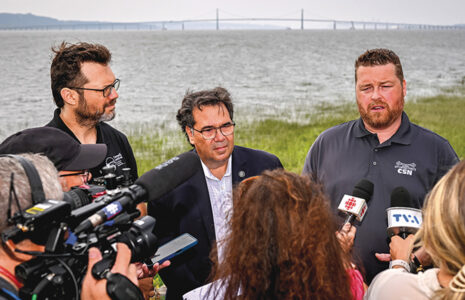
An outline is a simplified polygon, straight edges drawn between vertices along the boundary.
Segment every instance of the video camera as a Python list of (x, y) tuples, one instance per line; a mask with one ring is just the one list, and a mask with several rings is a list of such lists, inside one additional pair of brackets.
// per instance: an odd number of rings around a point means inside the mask
[(127, 187), (133, 183), (131, 176), (131, 168), (122, 168), (122, 175), (117, 176), (115, 172), (116, 172), (116, 167), (113, 165), (107, 165), (101, 168), (100, 174), (103, 176), (92, 178), (92, 183), (97, 186), (105, 186), (108, 190), (112, 190), (121, 187)]
[[(109, 193), (96, 186), (83, 186), (73, 189), (65, 195), (64, 201), (47, 200), (37, 204), (23, 211), (19, 211), (11, 218), (15, 226), (2, 232), (2, 238), (5, 243), (9, 240), (18, 242), (27, 238), (37, 244), (44, 245), (46, 250), (42, 253), (36, 252), (16, 251), (33, 255), (34, 259), (22, 263), (15, 268), (16, 275), (25, 285), (19, 290), (19, 296), (23, 299), (31, 299), (35, 297), (39, 299), (79, 299), (81, 283), (86, 271), (89, 247), (97, 247), (102, 253), (105, 265), (100, 264), (100, 272), (103, 277), (105, 271), (110, 269), (116, 255), (115, 246), (116, 242), (125, 242), (132, 251), (132, 262), (141, 261), (153, 255), (157, 249), (157, 237), (152, 233), (156, 220), (148, 215), (139, 220), (134, 220), (141, 215), (136, 208), (137, 203), (141, 202), (145, 193), (140, 186), (134, 185), (128, 187), (120, 188), (113, 190)], [(98, 225), (87, 230), (82, 230), (78, 235), (74, 234), (76, 227), (85, 219), (110, 204), (126, 198), (138, 199), (109, 221)]]
[[(132, 253), (131, 262), (143, 261), (154, 255), (158, 247), (156, 236), (152, 233), (156, 220), (149, 216), (136, 220), (140, 213), (135, 206), (142, 202), (154, 201), (183, 183), (201, 169), (200, 161), (196, 152), (186, 152), (167, 161), (142, 175), (134, 184), (128, 184), (125, 188), (111, 183), (102, 195), (96, 196), (101, 192), (90, 187), (81, 187), (68, 193), (62, 201), (44, 199), (43, 190), (41, 199), (32, 199), (33, 206), (15, 213), (9, 220), (14, 225), (1, 233), (3, 243), (18, 242), (27, 238), (37, 244), (45, 245), (45, 252), (24, 251), (17, 249), (15, 251), (36, 257), (17, 266), (14, 272), (24, 285), (19, 292), (21, 299), (79, 299), (82, 281), (87, 271), (88, 251), (90, 247), (96, 247), (102, 252), (103, 260), (95, 265), (92, 271), (93, 276), (103, 278), (111, 268), (116, 255), (115, 242), (122, 242), (127, 244)], [(38, 174), (32, 177), (28, 175), (32, 191), (39, 187), (42, 189), (41, 183), (31, 179), (40, 178)], [(24, 167), (24, 159), (17, 156), (27, 173), (32, 169)]]

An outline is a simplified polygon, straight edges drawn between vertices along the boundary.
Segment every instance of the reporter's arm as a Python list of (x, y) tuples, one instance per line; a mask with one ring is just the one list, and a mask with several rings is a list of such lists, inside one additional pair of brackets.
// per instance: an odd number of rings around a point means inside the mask
[(410, 261), (410, 258), (414, 240), (414, 236), (415, 235), (411, 234), (405, 239), (400, 238), (402, 237), (396, 235), (391, 238), (391, 241), (389, 245), (390, 247), (390, 251), (391, 259), (394, 260), (402, 260), (408, 262)]

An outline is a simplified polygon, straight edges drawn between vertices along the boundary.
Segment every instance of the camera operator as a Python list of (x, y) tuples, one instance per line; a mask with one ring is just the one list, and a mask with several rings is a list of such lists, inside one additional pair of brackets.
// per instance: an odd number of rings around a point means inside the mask
[(0, 154), (37, 153), (41, 153), (48, 157), (54, 164), (59, 173), (59, 178), (63, 191), (67, 192), (74, 186), (79, 186), (87, 183), (91, 178), (91, 174), (88, 170), (99, 165), (105, 158), (107, 151), (107, 146), (104, 144), (81, 144), (66, 133), (58, 129), (50, 127), (39, 127), (20, 131), (7, 138), (0, 146)]
[[(0, 158), (0, 211), (3, 215), (0, 218), (0, 233), (12, 226), (8, 223), (8, 219), (19, 209), (26, 209), (32, 205), (31, 190), (28, 178), (23, 167), (17, 159), (12, 157), (4, 156)], [(44, 247), (35, 243), (28, 239), (15, 243), (10, 240), (4, 244), (3, 240), (0, 249), (0, 299), (19, 299), (18, 294), (18, 290), (22, 285), (15, 276), (15, 267), (25, 261), (30, 260), (32, 256), (25, 254), (15, 252), (15, 248), (28, 251), (42, 251)], [(52, 162), (44, 156), (37, 154), (22, 154), (21, 156), (33, 163), (39, 174), (43, 186), (43, 190), (47, 199), (51, 199), (62, 200), (63, 194), (59, 181), (57, 172)]]

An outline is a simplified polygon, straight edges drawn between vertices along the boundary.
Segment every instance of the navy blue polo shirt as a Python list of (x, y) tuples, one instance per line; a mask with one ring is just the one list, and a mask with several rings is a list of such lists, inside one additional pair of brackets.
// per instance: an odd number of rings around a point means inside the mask
[(408, 190), (414, 202), (418, 207), (422, 207), (425, 196), (439, 179), (455, 164), (459, 161), (457, 155), (447, 140), (433, 132), (410, 122), (407, 115), (403, 111), (401, 124), (396, 133), (388, 140), (380, 145), (377, 135), (369, 132), (365, 127), (361, 119), (355, 120), (335, 126), (325, 131), (317, 138), (307, 154), (304, 166), (303, 173), (312, 173), (324, 186), (331, 203), (331, 207), (337, 215), (337, 208), (344, 194), (351, 194), (354, 187), (360, 179), (365, 178), (374, 183), (374, 194), (368, 204), (368, 210), (361, 224), (357, 222), (357, 230), (354, 246), (354, 259), (362, 260), (366, 273), (366, 279), (369, 284), (375, 275), (388, 267), (388, 263), (380, 262), (375, 258), (375, 253), (389, 253), (389, 248), (386, 229), (387, 227), (386, 210), (390, 205), (390, 195), (394, 188), (402, 186)]

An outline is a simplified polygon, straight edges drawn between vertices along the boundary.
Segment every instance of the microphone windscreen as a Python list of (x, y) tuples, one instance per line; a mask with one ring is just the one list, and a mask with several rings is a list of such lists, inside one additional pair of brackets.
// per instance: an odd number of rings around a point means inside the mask
[(401, 186), (394, 188), (391, 194), (391, 198), (390, 196), (391, 203), (391, 207), (410, 207), (415, 208), (412, 201), (411, 197), (407, 189)]
[(157, 199), (171, 191), (194, 175), (201, 167), (200, 159), (196, 153), (192, 151), (190, 151), (174, 157), (142, 175), (141, 177), (136, 180), (135, 184), (142, 186), (146, 191), (148, 195), (148, 202)]
[(369, 201), (373, 193), (374, 186), (372, 182), (368, 180), (364, 179), (361, 179), (354, 187), (354, 189), (352, 195), (359, 198), (363, 198), (367, 202)]

